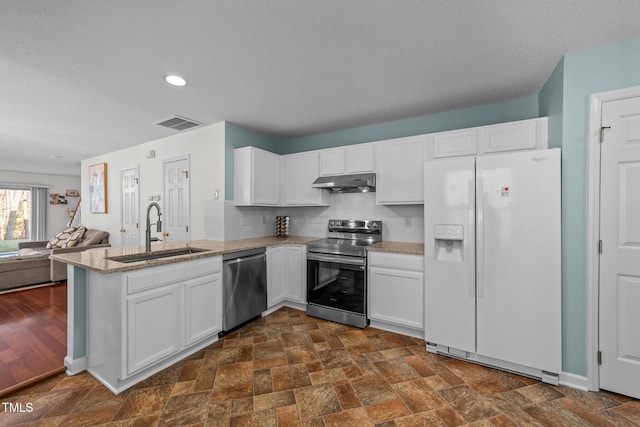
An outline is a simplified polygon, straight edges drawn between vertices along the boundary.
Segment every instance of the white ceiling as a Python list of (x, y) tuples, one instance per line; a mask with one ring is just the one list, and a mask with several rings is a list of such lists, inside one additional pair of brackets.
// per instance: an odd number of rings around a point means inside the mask
[[(639, 35), (640, 2), (636, 0), (549, 0), (527, 1), (505, 0), (306, 0), (1, 0), (0, 11), (0, 170), (79, 175), (82, 159), (167, 136), (176, 132), (153, 124), (176, 114), (208, 124), (226, 120), (280, 139), (417, 116), (528, 95), (539, 91), (564, 53)], [(178, 73), (190, 82), (185, 88), (170, 87), (162, 79), (167, 73)]]

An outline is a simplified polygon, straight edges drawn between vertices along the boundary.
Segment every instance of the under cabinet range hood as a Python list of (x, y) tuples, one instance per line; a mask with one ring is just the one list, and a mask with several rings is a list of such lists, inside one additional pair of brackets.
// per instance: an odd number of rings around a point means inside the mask
[(362, 174), (339, 175), (329, 176), (322, 176), (318, 178), (313, 182), (312, 187), (329, 190), (332, 193), (359, 193), (376, 192), (376, 177), (375, 173), (364, 173)]

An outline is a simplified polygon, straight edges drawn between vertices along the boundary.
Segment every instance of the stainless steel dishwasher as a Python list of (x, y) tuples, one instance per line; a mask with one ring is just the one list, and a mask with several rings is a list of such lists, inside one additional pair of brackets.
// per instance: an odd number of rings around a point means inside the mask
[(222, 337), (238, 326), (261, 315), (267, 308), (266, 250), (264, 247), (240, 252), (236, 252), (223, 255), (223, 288), (224, 314), (223, 331), (218, 335)]

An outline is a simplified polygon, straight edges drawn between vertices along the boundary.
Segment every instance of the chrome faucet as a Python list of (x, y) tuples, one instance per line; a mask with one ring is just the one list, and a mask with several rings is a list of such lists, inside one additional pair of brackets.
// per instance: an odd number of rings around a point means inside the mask
[(147, 208), (146, 221), (145, 247), (146, 252), (151, 252), (151, 242), (161, 240), (157, 237), (151, 238), (151, 233), (150, 212), (152, 207), (156, 207), (158, 216), (158, 219), (156, 223), (156, 232), (162, 232), (161, 210), (160, 206), (155, 202), (151, 202)]

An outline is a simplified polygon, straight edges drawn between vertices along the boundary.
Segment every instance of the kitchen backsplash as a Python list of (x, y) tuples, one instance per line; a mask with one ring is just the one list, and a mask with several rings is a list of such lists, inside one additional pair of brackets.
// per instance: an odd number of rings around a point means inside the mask
[[(275, 215), (286, 215), (290, 217), (290, 235), (325, 237), (327, 233), (327, 224), (329, 219), (364, 219), (381, 220), (383, 224), (383, 241), (424, 242), (424, 212), (423, 205), (408, 205), (394, 206), (376, 205), (375, 200), (375, 193), (354, 193), (329, 195), (330, 206), (324, 207), (236, 207), (233, 201), (226, 201), (224, 207), (224, 239), (229, 240), (265, 236), (274, 234)], [(215, 229), (215, 225), (210, 228)]]

